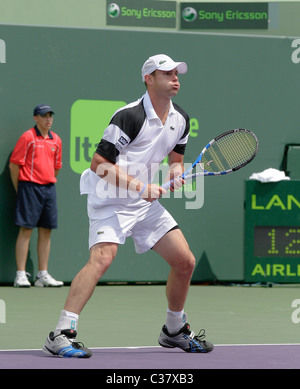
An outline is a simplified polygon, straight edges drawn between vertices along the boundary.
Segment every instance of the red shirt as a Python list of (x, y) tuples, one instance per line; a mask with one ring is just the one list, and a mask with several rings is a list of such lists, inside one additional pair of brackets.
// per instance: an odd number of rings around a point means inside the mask
[(23, 133), (24, 134), (18, 140), (10, 158), (10, 162), (20, 166), (19, 181), (29, 181), (41, 184), (55, 183), (57, 180), (55, 176), (55, 170), (62, 168), (62, 142), (60, 138), (56, 133), (49, 131), (45, 139), (36, 126)]

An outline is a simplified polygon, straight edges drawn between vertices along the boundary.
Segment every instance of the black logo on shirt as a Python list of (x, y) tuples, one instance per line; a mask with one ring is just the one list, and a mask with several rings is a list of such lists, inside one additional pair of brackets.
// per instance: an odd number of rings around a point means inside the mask
[(125, 137), (121, 136), (117, 141), (116, 144), (116, 148), (120, 151), (127, 143), (128, 145), (128, 142)]

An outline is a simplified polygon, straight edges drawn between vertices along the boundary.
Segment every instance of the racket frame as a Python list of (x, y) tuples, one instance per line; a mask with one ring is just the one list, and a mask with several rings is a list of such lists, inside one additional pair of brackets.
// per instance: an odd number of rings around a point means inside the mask
[[(210, 141), (203, 149), (195, 161), (190, 168), (185, 171), (180, 177), (186, 180), (187, 179), (191, 179), (195, 177), (203, 175), (206, 176), (214, 176), (225, 175), (236, 171), (245, 166), (252, 161), (255, 157), (258, 151), (259, 143), (257, 138), (255, 134), (251, 131), (243, 128), (238, 128), (240, 129), (235, 129), (229, 130), (219, 135)], [(231, 169), (226, 170), (218, 172), (209, 172), (203, 169), (203, 165), (201, 162), (204, 154), (213, 144), (223, 137), (236, 132), (246, 132), (252, 135), (256, 142), (256, 148), (252, 156), (246, 161), (238, 166)], [(196, 172), (198, 173), (187, 174), (199, 163), (202, 170), (202, 172)], [(164, 184), (161, 186), (166, 189), (170, 187), (174, 179)]]

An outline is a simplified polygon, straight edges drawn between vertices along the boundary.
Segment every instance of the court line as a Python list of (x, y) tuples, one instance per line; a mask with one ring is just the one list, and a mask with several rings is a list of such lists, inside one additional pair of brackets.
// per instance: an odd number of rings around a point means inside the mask
[[(261, 343), (259, 344), (217, 344), (213, 346), (218, 347), (229, 347), (250, 346), (264, 346), (262, 347), (271, 346), (300, 346), (300, 343), (269, 343), (265, 344)], [(128, 346), (124, 347), (120, 346), (115, 346), (117, 347), (88, 347), (92, 350), (102, 350), (123, 349), (137, 349), (158, 348), (163, 349), (163, 347), (159, 346)], [(38, 351), (42, 351), (41, 347), (40, 349), (0, 349), (1, 354), (2, 353), (7, 352), (15, 352)]]

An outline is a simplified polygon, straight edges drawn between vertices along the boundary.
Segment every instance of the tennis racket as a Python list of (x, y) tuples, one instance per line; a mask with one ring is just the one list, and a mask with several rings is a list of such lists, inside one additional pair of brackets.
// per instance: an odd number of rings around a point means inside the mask
[[(181, 178), (187, 180), (201, 175), (208, 176), (225, 175), (236, 171), (245, 166), (253, 160), (257, 153), (259, 144), (257, 137), (254, 133), (246, 129), (235, 129), (227, 131), (210, 141), (204, 148), (198, 157), (189, 169), (182, 174)], [(191, 170), (199, 163), (202, 171), (196, 173), (190, 174)], [(169, 189), (175, 179), (163, 184), (162, 188)]]

